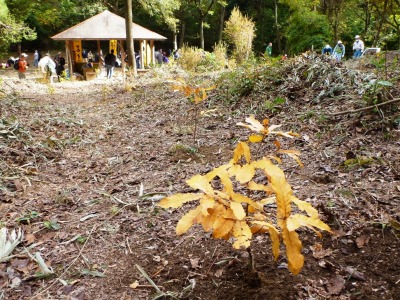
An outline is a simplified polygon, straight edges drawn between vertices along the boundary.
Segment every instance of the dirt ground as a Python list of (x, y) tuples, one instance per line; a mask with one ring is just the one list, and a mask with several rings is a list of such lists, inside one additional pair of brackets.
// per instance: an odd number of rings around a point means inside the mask
[[(238, 103), (218, 101), (214, 90), (202, 109), (216, 109), (199, 120), (196, 142), (193, 138), (193, 106), (183, 95), (172, 90), (169, 78), (150, 76), (139, 78), (127, 93), (118, 75), (112, 82), (102, 79), (86, 82), (62, 82), (51, 85), (36, 83), (33, 70), (24, 83), (16, 79), (14, 70), (2, 70), (1, 81), (3, 96), (0, 103), (1, 118), (0, 139), (0, 223), (10, 229), (21, 228), (24, 233), (23, 242), (15, 249), (13, 258), (0, 263), (0, 299), (205, 299), (400, 299), (400, 133), (398, 125), (389, 126), (382, 115), (370, 111), (332, 116), (336, 112), (355, 108), (361, 97), (346, 103), (341, 96), (318, 102), (309, 101), (307, 95), (289, 100), (273, 113), (264, 106), (262, 96), (257, 100), (244, 98)], [(159, 200), (156, 196), (191, 191), (184, 181), (196, 174), (202, 174), (230, 160), (236, 143), (248, 136), (247, 130), (235, 125), (254, 113), (257, 119), (269, 118), (271, 124), (283, 124), (284, 129), (298, 132), (301, 136), (291, 141), (281, 142), (285, 147), (300, 150), (303, 169), (287, 158), (282, 166), (297, 197), (309, 201), (319, 210), (320, 216), (333, 230), (333, 234), (324, 233), (320, 239), (309, 229), (299, 230), (306, 264), (299, 275), (294, 276), (287, 270), (287, 259), (283, 255), (275, 262), (272, 256), (269, 236), (260, 235), (255, 237), (251, 247), (259, 277), (248, 270), (249, 252), (234, 250), (230, 242), (212, 239), (196, 225), (182, 236), (177, 237), (174, 230), (178, 220), (192, 205), (175, 210), (165, 210), (156, 206)], [(45, 277), (28, 253), (39, 253), (55, 274)], [(384, 115), (398, 113), (398, 103), (383, 111)], [(204, 84), (212, 79), (205, 75)], [(142, 186), (145, 197), (139, 197)], [(140, 268), (149, 276), (147, 280)]]

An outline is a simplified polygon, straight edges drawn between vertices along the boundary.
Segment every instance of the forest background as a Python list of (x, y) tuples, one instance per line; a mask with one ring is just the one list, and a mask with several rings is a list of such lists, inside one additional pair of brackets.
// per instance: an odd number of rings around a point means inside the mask
[[(355, 35), (361, 35), (367, 47), (380, 47), (384, 50), (400, 49), (400, 0), (255, 0), (251, 1), (243, 0), (226, 1), (214, 0), (132, 0), (134, 22), (168, 37), (168, 41), (155, 45), (167, 49), (181, 48), (185, 44), (209, 50), (224, 39), (223, 31), (225, 23), (234, 7), (238, 7), (241, 12), (255, 22), (256, 34), (253, 45), (255, 55), (263, 53), (268, 42), (273, 42), (273, 56), (284, 54), (294, 55), (304, 51), (314, 49), (318, 51), (326, 44), (334, 45), (340, 38), (348, 48), (347, 54), (351, 55), (351, 47)], [(116, 0), (102, 1), (63, 0), (59, 1), (49, 0), (0, 0), (0, 54), (21, 50), (34, 50), (63, 49), (63, 44), (50, 40), (51, 36), (68, 28), (106, 9), (121, 16), (125, 14), (126, 1)]]

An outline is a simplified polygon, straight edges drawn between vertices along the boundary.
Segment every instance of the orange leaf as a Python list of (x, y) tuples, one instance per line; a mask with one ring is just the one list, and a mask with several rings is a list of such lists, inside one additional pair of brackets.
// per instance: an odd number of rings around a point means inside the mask
[(235, 222), (235, 221), (231, 219), (228, 219), (221, 217), (217, 219), (216, 219), (213, 225), (213, 237), (216, 238), (222, 238), (229, 234)]
[(263, 141), (264, 137), (263, 135), (251, 135), (250, 137), (249, 135), (248, 141), (251, 143), (258, 143)]
[(237, 180), (238, 181), (243, 184), (248, 182), (253, 178), (255, 174), (255, 170), (253, 165), (249, 164), (242, 165), (244, 166), (236, 165), (232, 166), (229, 170), (229, 175), (231, 176), (235, 176)]
[(279, 247), (280, 249), (280, 242), (279, 233), (275, 226), (272, 224), (267, 222), (259, 221), (254, 221), (250, 222), (256, 226), (260, 226), (260, 233), (266, 232), (268, 231), (269, 232), (272, 243), (272, 251), (275, 259), (276, 261), (278, 257), (280, 252)]
[(275, 146), (279, 149), (281, 148), (281, 143), (277, 140), (274, 141)]
[(204, 216), (208, 216), (209, 214), (208, 209), (213, 208), (215, 204), (216, 203), (214, 199), (206, 195), (204, 195), (204, 197), (200, 200), (200, 204), (202, 208), (202, 213)]
[(238, 220), (242, 220), (246, 217), (246, 213), (241, 203), (236, 202), (232, 202), (231, 201), (230, 206), (235, 216)]
[(234, 224), (232, 233), (236, 240), (232, 246), (236, 249), (246, 248), (250, 247), (252, 235), (252, 233), (249, 226), (246, 222), (247, 221), (238, 221)]
[(242, 156), (244, 156), (247, 163), (250, 163), (251, 157), (250, 149), (246, 142), (240, 142), (237, 146), (234, 151), (232, 162), (232, 163), (237, 164), (240, 160)]
[(199, 206), (193, 210), (190, 211), (183, 216), (179, 221), (176, 228), (176, 233), (177, 235), (181, 235), (185, 233), (186, 231), (190, 229), (191, 226), (195, 223), (197, 218), (201, 212), (202, 208), (203, 207)]
[(213, 229), (213, 225), (216, 219), (220, 218), (226, 211), (225, 207), (221, 204), (217, 204), (214, 208), (209, 210), (210, 212), (208, 216), (200, 215), (198, 221), (198, 222), (202, 224), (204, 230), (207, 232), (211, 231)]
[(283, 241), (286, 247), (286, 252), (288, 260), (288, 267), (290, 271), (291, 272), (295, 275), (299, 274), (304, 264), (304, 257), (301, 253), (302, 245), (301, 241), (299, 239), (298, 234), (294, 231), (289, 231), (285, 228), (282, 232)]
[(201, 198), (205, 194), (201, 193), (180, 193), (173, 195), (163, 199), (159, 202), (158, 206), (162, 207), (163, 208), (167, 208), (171, 207), (173, 208), (177, 208), (181, 206), (185, 203), (191, 201), (197, 200)]
[(213, 189), (207, 177), (197, 174), (185, 182), (194, 189), (198, 189), (206, 193), (206, 194), (213, 195)]

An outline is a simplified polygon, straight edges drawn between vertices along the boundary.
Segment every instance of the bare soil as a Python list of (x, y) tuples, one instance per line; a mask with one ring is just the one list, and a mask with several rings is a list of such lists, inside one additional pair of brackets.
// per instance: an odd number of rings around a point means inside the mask
[[(37, 83), (32, 72), (24, 83), (17, 80), (12, 70), (2, 72), (2, 85), (0, 145), (0, 223), (11, 229), (20, 227), (24, 232), (24, 240), (16, 249), (12, 258), (0, 264), (0, 299), (152, 299), (157, 291), (139, 270), (138, 265), (145, 271), (164, 296), (157, 299), (332, 299), (400, 299), (400, 133), (397, 125), (385, 123), (385, 116), (399, 114), (398, 103), (382, 110), (383, 115), (370, 111), (333, 117), (328, 114), (355, 108), (362, 99), (358, 94), (350, 102), (335, 96), (320, 102), (310, 101), (309, 93), (316, 93), (298, 86), (290, 92), (298, 94), (272, 112), (263, 105), (265, 96), (243, 98), (240, 102), (218, 101), (215, 92), (201, 109), (217, 109), (198, 121), (197, 141), (193, 140), (193, 106), (182, 94), (173, 92), (167, 79), (148, 76), (139, 79), (127, 93), (118, 75), (112, 82), (102, 79), (86, 82), (62, 82), (49, 85)], [(285, 129), (300, 133), (301, 137), (281, 143), (286, 147), (300, 150), (304, 168), (300, 168), (290, 160), (284, 160), (283, 167), (296, 196), (311, 203), (320, 211), (320, 217), (333, 228), (333, 234), (324, 233), (320, 239), (310, 229), (299, 230), (306, 262), (301, 274), (294, 277), (287, 269), (285, 256), (274, 262), (268, 236), (256, 236), (250, 249), (256, 261), (257, 276), (248, 269), (249, 253), (235, 250), (228, 241), (212, 239), (197, 226), (182, 236), (177, 237), (174, 230), (178, 220), (191, 205), (175, 210), (165, 210), (157, 207), (157, 199), (138, 197), (142, 184), (145, 194), (187, 192), (185, 181), (195, 174), (204, 173), (230, 160), (236, 143), (248, 137), (248, 130), (235, 126), (250, 114), (255, 114), (257, 119), (269, 118), (271, 124), (282, 124)], [(43, 278), (39, 276), (40, 268), (27, 253), (39, 253), (56, 274)]]

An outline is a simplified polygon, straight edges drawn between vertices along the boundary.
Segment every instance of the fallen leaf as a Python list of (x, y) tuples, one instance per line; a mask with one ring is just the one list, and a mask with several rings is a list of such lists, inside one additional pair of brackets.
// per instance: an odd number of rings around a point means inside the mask
[(356, 243), (358, 248), (360, 248), (364, 247), (364, 245), (368, 243), (370, 238), (370, 237), (363, 235), (361, 236), (356, 238)]
[(199, 262), (200, 258), (192, 258), (194, 259), (190, 259), (191, 267), (194, 269), (201, 268), (201, 265), (200, 267)]
[(344, 278), (342, 276), (338, 275), (336, 275), (336, 276), (330, 279), (328, 283), (328, 289), (330, 294), (333, 295), (338, 295), (342, 291), (344, 287), (346, 282)]
[(161, 260), (161, 257), (159, 256), (153, 256), (153, 261), (158, 262), (162, 261)]
[(327, 256), (331, 256), (333, 252), (331, 249), (323, 249), (321, 244), (319, 243), (318, 243), (313, 246), (310, 246), (310, 250), (311, 249), (313, 253), (313, 257), (317, 259), (321, 259)]
[(129, 286), (130, 288), (135, 289), (139, 286), (139, 281), (137, 280), (135, 281), (131, 284)]
[(348, 274), (349, 272), (350, 277), (361, 281), (365, 281), (367, 279), (364, 276), (364, 274), (351, 267), (346, 267), (345, 270)]
[(31, 244), (34, 243), (35, 239), (35, 236), (32, 234), (26, 234), (25, 237), (25, 242), (26, 240), (27, 244)]
[(223, 275), (224, 269), (222, 268), (220, 269), (219, 269), (214, 273), (215, 277), (219, 278), (220, 277)]

